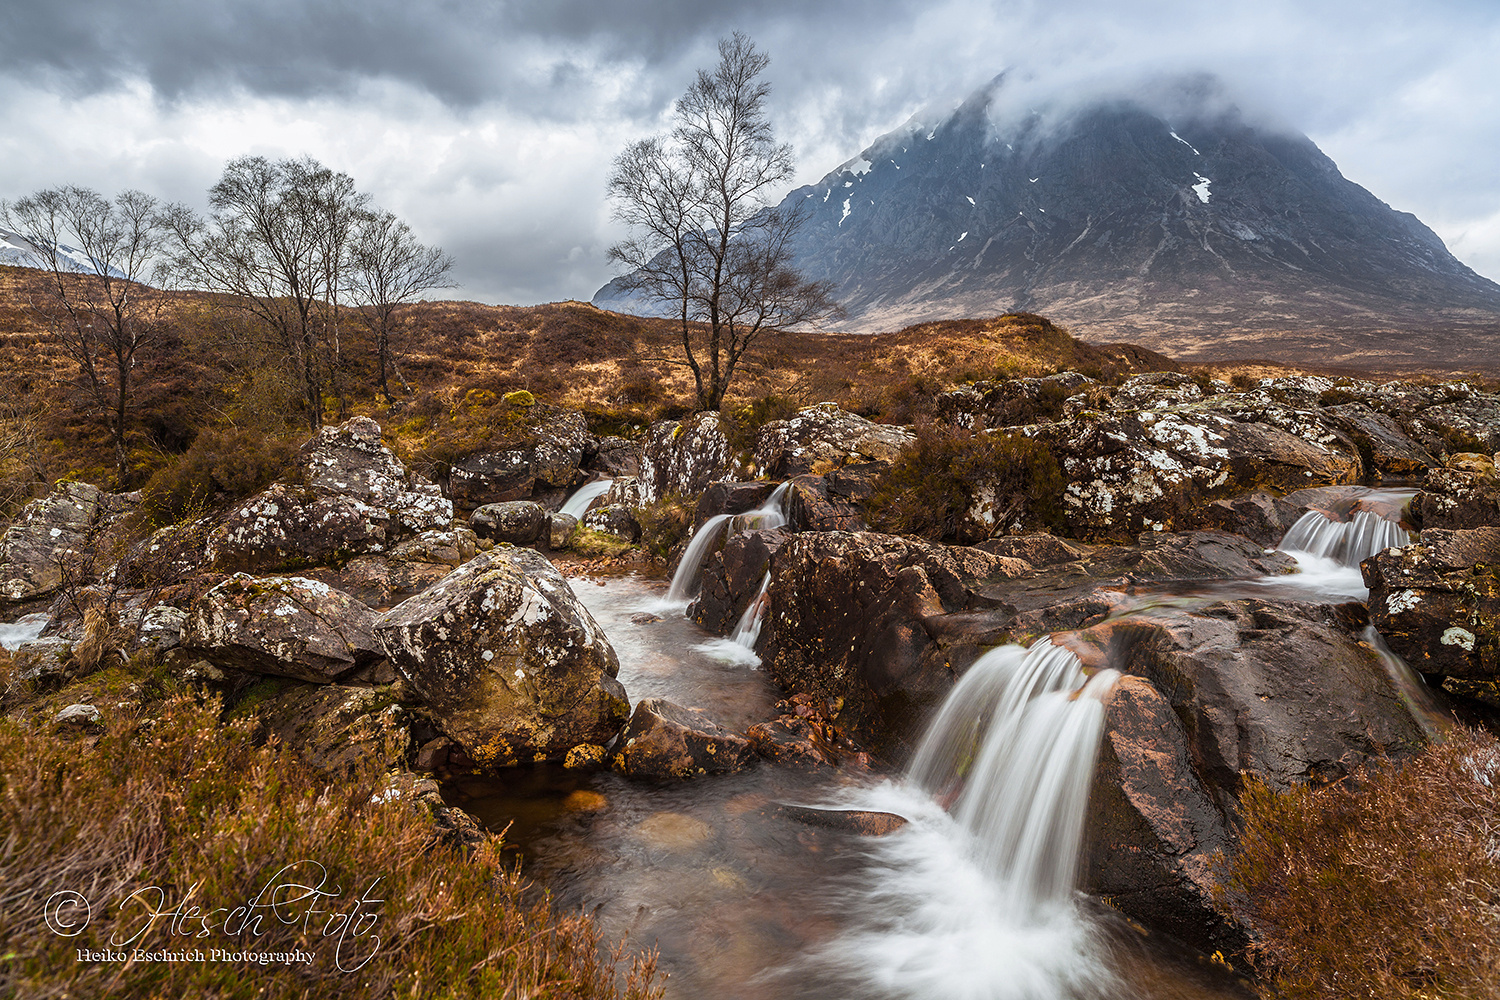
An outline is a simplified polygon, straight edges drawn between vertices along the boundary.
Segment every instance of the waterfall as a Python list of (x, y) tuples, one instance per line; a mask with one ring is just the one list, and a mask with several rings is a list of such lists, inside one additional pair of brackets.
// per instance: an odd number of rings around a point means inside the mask
[(1306, 512), (1287, 532), (1278, 548), (1287, 552), (1308, 554), (1319, 558), (1331, 560), (1345, 567), (1356, 567), (1365, 559), (1391, 547), (1403, 547), (1411, 543), (1409, 533), (1397, 523), (1368, 510), (1355, 511), (1346, 522), (1334, 521), (1321, 512), (1315, 510)]
[(0, 623), (0, 648), (13, 650), (21, 644), (35, 639), (45, 627), (49, 620), (46, 614), (35, 613), (23, 616), (14, 623)]
[(1093, 767), (1104, 719), (1102, 699), (1119, 675), (1110, 669), (1086, 679), (1077, 657), (1043, 638), (1029, 649), (1009, 645), (987, 652), (972, 666), (950, 694), (921, 743), (910, 770), (910, 778), (940, 800), (951, 798), (950, 812), (972, 836), (977, 860), (997, 881), (1010, 905), (1027, 914), (1068, 902), (1075, 880)]
[(738, 621), (735, 631), (730, 635), (730, 641), (746, 650), (752, 651), (759, 636), (764, 618), (766, 599), (770, 581), (770, 572), (767, 571), (756, 594)]
[(569, 515), (580, 521), (589, 508), (593, 501), (607, 492), (613, 483), (611, 478), (585, 484), (573, 493), (563, 504), (557, 513)]
[(1424, 678), (1401, 657), (1389, 648), (1380, 634), (1372, 624), (1363, 631), (1362, 638), (1376, 653), (1397, 691), (1403, 704), (1429, 740), (1442, 741), (1455, 727), (1454, 719), (1438, 702)]
[(702, 565), (708, 550), (716, 541), (721, 530), (733, 515), (720, 514), (708, 519), (693, 536), (679, 563), (668, 590), (665, 600), (668, 604), (685, 604), (693, 598), (698, 589)]
[(683, 605), (691, 601), (698, 591), (702, 565), (711, 546), (717, 541), (720, 531), (727, 522), (730, 534), (752, 530), (762, 530), (780, 527), (786, 524), (787, 518), (783, 503), (792, 483), (788, 481), (779, 485), (759, 508), (738, 515), (720, 514), (708, 519), (693, 536), (678, 565), (663, 603), (667, 605)]

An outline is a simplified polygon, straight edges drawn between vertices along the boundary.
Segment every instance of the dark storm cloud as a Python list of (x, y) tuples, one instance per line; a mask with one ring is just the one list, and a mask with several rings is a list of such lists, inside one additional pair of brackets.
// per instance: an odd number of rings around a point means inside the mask
[(198, 202), (225, 159), (242, 152), (315, 156), (349, 173), (425, 236), (458, 254), (463, 295), (510, 302), (587, 295), (609, 275), (603, 251), (617, 235), (603, 193), (610, 159), (630, 140), (658, 129), (695, 70), (713, 64), (715, 39), (745, 29), (772, 57), (772, 118), (799, 154), (798, 183), (812, 181), (918, 110), (937, 115), (1003, 69), (1012, 69), (1013, 99), (1061, 106), (1172, 74), (1212, 71), (1241, 108), (1312, 135), (1350, 177), (1437, 228), (1464, 260), (1495, 276), (1500, 269), (1500, 97), (1495, 94), (1491, 52), (1500, 51), (1500, 11), (1484, 0), (1227, 0), (836, 0), (811, 6), (802, 0), (495, 3), (476, 0), (189, 2), (182, 0), (11, 0), (0, 5), (0, 99), (0, 198), (71, 180), (110, 189), (139, 185), (163, 197)]

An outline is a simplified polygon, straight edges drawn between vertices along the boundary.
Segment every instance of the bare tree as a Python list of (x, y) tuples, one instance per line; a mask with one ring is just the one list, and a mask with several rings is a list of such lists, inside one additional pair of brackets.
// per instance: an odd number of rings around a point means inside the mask
[(361, 312), (376, 340), (379, 387), (388, 405), (395, 403), (389, 388), (389, 377), (392, 373), (401, 378), (390, 342), (395, 310), (425, 291), (454, 286), (449, 276), (455, 260), (438, 248), (425, 246), (416, 239), (407, 225), (387, 210), (362, 213), (353, 241), (350, 270), (352, 291), (361, 308)]
[(111, 201), (91, 189), (73, 186), (41, 191), (12, 203), (0, 203), (0, 218), (26, 242), (35, 265), (48, 273), (53, 309), (49, 310), (57, 342), (77, 367), (80, 384), (104, 412), (115, 455), (117, 489), (125, 486), (129, 473), (126, 439), (137, 360), (159, 335), (161, 296), (148, 293), (144, 282), (160, 261), (165, 235), (155, 199), (138, 191), (125, 191)]
[(694, 373), (700, 409), (719, 409), (742, 356), (759, 334), (819, 321), (841, 313), (831, 298), (831, 284), (806, 281), (793, 266), (792, 238), (804, 219), (798, 211), (768, 207), (769, 194), (793, 173), (791, 147), (776, 142), (764, 107), (770, 87), (760, 76), (770, 61), (742, 32), (719, 42), (720, 61), (713, 74), (702, 70), (676, 106), (673, 132), (634, 143), (616, 158), (609, 184), (618, 219), (632, 227), (632, 237), (610, 248), (609, 257), (625, 269), (620, 284), (671, 308), (680, 322), (686, 364)]
[(298, 370), (310, 428), (322, 426), (324, 380), (330, 369), (324, 354), (331, 336), (337, 337), (337, 292), (341, 284), (353, 215), (363, 204), (348, 176), (333, 172), (309, 157), (272, 162), (262, 157), (243, 157), (230, 161), (209, 194), (210, 214), (205, 221), (184, 206), (174, 206), (162, 215), (173, 236), (174, 262), (180, 279), (190, 285), (226, 293), (274, 332), (290, 364)]

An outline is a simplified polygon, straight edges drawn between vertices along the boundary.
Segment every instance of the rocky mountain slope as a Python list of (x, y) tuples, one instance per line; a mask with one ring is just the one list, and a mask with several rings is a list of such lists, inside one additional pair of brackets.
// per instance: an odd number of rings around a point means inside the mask
[[(1021, 310), (1045, 312), (1088, 339), (1128, 339), (1189, 361), (1256, 356), (1308, 363), (1433, 363), (1490, 364), (1500, 340), (1500, 287), (1457, 261), (1429, 228), (1347, 179), (1308, 137), (1254, 122), (1234, 107), (1211, 79), (1178, 80), (1155, 97), (1019, 107), (1003, 77), (983, 88), (946, 116), (913, 118), (813, 185), (791, 192), (783, 205), (801, 205), (809, 217), (799, 238), (798, 262), (810, 278), (831, 280), (850, 315), (844, 328), (869, 332), (926, 320)], [(608, 307), (623, 301), (608, 285), (593, 300)]]

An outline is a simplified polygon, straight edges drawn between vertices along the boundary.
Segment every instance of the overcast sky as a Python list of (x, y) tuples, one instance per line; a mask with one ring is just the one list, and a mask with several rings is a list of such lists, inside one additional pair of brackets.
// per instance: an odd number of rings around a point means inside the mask
[(1308, 134), (1353, 179), (1393, 206), (1419, 215), (1471, 268), (1500, 280), (1500, 4), (1492, 0), (1022, 0), (1012, 2), (869, 0), (777, 0), (621, 2), (617, 0), (252, 0), (4, 0), (0, 5), (0, 198), (15, 198), (43, 187), (77, 182), (111, 193), (129, 186), (201, 208), (226, 159), (242, 154), (310, 155), (353, 176), (363, 190), (457, 257), (458, 296), (519, 304), (590, 296), (610, 275), (604, 251), (618, 236), (604, 192), (611, 159), (627, 142), (659, 130), (696, 68), (713, 65), (717, 38), (741, 28), (771, 55), (772, 112), (779, 136), (796, 147), (799, 183), (810, 183), (927, 104), (948, 105), (1006, 68), (1016, 68), (1048, 87), (1182, 70), (1215, 72), (1245, 104)]

